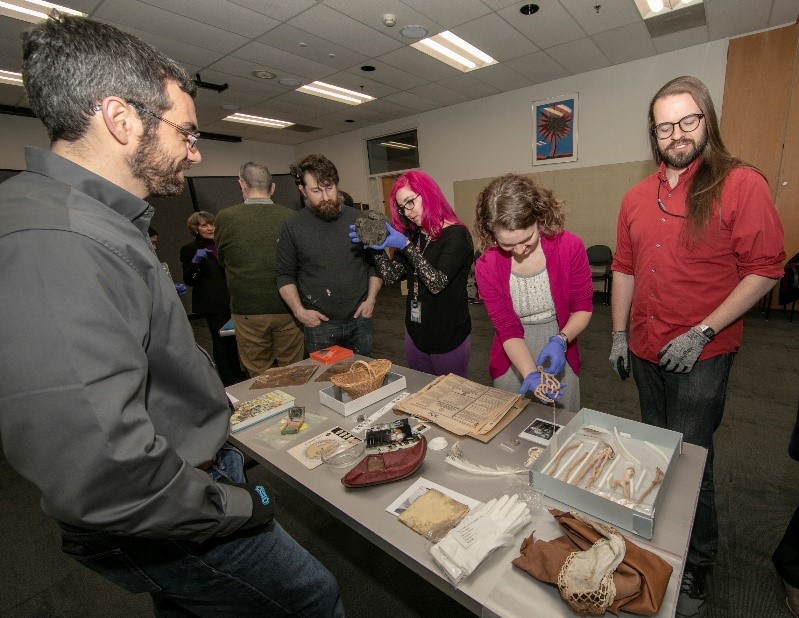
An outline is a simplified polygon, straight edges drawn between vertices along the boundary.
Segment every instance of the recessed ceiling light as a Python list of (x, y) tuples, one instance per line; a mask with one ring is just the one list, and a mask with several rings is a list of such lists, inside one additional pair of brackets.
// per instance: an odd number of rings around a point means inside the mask
[(375, 97), (318, 81), (309, 84), (296, 89), (296, 91), (340, 102), (351, 105), (358, 105), (373, 100)]
[(425, 37), (428, 33), (427, 29), (422, 26), (418, 25), (408, 25), (400, 28), (400, 34), (404, 37), (412, 39), (419, 39)]
[(375, 71), (376, 69), (374, 66), (370, 65), (364, 65), (360, 67), (362, 71), (369, 72)]
[(348, 123), (354, 123), (357, 122), (353, 119), (347, 119), (343, 122)]
[(282, 78), (278, 80), (279, 84), (289, 87), (296, 87), (301, 84), (300, 80), (292, 78)]
[(463, 72), (467, 72), (498, 63), (490, 56), (449, 31), (445, 31), (437, 35), (424, 39), (413, 44), (411, 46)]
[(23, 87), (23, 81), (21, 73), (18, 73), (4, 70), (0, 70), (0, 83), (3, 83)]
[(525, 15), (531, 15), (537, 13), (540, 7), (536, 4), (530, 3), (532, 4), (527, 4), (520, 7), (520, 12)]
[(225, 103), (220, 106), (220, 108), (229, 111), (235, 111), (241, 108), (240, 107), (239, 105), (234, 103)]
[(84, 17), (88, 16), (86, 14), (67, 7), (65, 7), (42, 0), (15, 0), (0, 2), (0, 14), (14, 19), (23, 20), (32, 23), (38, 23), (49, 18), (49, 12), (53, 9), (57, 9), (60, 13)]
[(275, 74), (269, 71), (263, 70), (257, 70), (252, 72), (252, 75), (260, 79), (273, 79), (277, 76)]
[(237, 113), (221, 119), (227, 121), (248, 124), (270, 128), (281, 129), (293, 125), (294, 123), (262, 117), (238, 113)]

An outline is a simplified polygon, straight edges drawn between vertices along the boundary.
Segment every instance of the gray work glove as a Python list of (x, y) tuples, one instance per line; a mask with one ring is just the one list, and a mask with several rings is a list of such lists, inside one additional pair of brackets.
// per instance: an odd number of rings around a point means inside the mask
[(698, 331), (693, 328), (683, 334), (676, 337), (662, 348), (658, 354), (659, 364), (664, 370), (679, 373), (687, 373), (692, 369), (696, 361), (700, 355), (704, 347), (710, 340)]
[(609, 360), (614, 370), (622, 380), (626, 380), (630, 374), (630, 355), (626, 331), (612, 332), (612, 347)]

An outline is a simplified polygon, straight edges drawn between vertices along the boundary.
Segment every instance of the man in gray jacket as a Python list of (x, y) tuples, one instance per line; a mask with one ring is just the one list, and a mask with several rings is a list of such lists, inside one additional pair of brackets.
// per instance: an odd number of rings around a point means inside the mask
[(59, 522), (65, 552), (130, 592), (150, 592), (157, 613), (302, 615), (343, 615), (337, 584), (331, 574), (274, 522), (274, 496), (268, 486), (245, 483), (241, 454), (226, 444), (230, 412), (225, 392), (208, 356), (195, 343), (185, 312), (146, 235), (154, 211), (143, 197), (173, 195), (182, 191), (185, 170), (200, 160), (193, 84), (181, 67), (134, 37), (108, 25), (56, 14), (23, 36), (23, 78), (32, 110), (44, 123), (51, 141), (50, 150), (26, 149), (28, 169), (0, 187), (0, 308), (3, 379), (0, 383), (0, 433), (9, 464), (41, 490), (43, 511)]

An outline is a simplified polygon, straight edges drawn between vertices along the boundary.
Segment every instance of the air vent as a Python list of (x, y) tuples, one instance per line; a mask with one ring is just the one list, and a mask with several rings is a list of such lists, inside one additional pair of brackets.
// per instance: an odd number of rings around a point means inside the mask
[(313, 132), (320, 129), (319, 127), (315, 127), (301, 124), (294, 124), (287, 127), (283, 131), (293, 131), (303, 133), (308, 133)]
[(661, 15), (645, 19), (644, 21), (652, 38), (654, 38), (706, 25), (706, 19), (704, 3), (699, 3), (675, 10), (668, 11)]

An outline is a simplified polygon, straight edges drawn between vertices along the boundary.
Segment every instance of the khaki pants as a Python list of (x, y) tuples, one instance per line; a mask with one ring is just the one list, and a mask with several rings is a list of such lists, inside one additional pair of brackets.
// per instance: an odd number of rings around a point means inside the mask
[(259, 376), (277, 362), (280, 367), (302, 360), (304, 351), (304, 342), (303, 331), (299, 322), (290, 314), (268, 314), (242, 315), (232, 314), (240, 358), (243, 365), (251, 377)]

